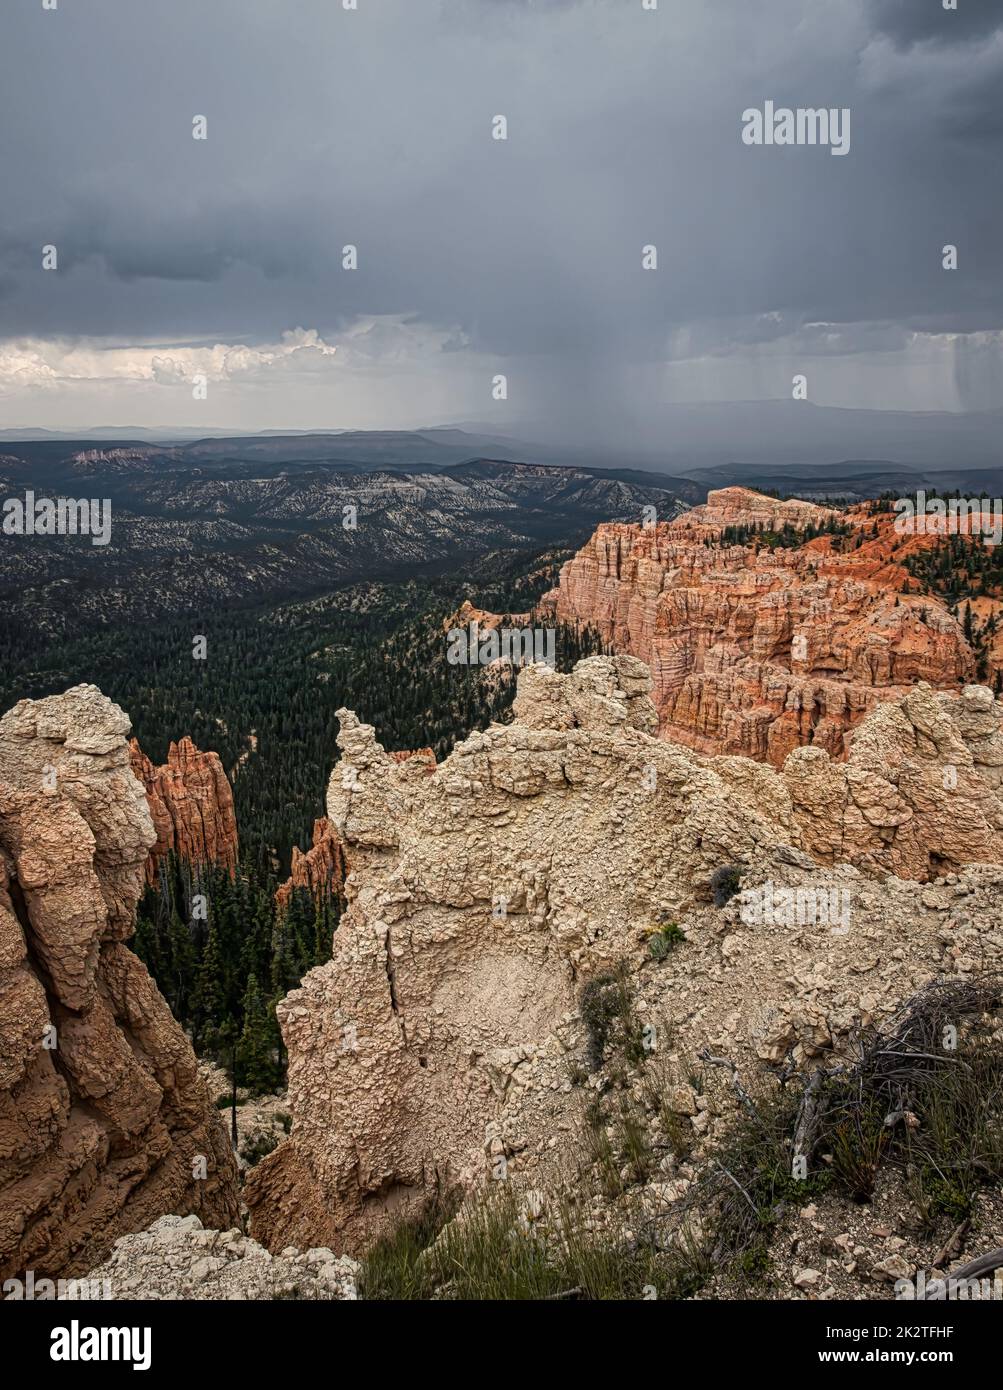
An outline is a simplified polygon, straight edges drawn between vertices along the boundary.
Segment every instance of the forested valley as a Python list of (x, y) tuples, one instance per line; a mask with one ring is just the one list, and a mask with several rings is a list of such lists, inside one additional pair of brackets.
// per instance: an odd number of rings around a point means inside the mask
[[(309, 848), (314, 819), (324, 814), (326, 784), (338, 756), (336, 711), (345, 706), (374, 727), (387, 750), (431, 747), (439, 760), (467, 733), (509, 718), (514, 683), (481, 680), (482, 669), (448, 664), (443, 623), (465, 599), (494, 612), (524, 612), (554, 584), (567, 551), (496, 552), (478, 561), (465, 575), (351, 585), (317, 597), (260, 608), (187, 616), (163, 625), (101, 628), (39, 653), (35, 634), (4, 627), (0, 641), (0, 694), (7, 708), (21, 697), (40, 698), (81, 682), (93, 683), (127, 712), (143, 750), (156, 764), (165, 761), (169, 742), (189, 734), (200, 749), (218, 751), (232, 783), (244, 865), (263, 875), (286, 876), (293, 846)], [(557, 631), (557, 665), (560, 670), (602, 647), (593, 632)], [(205, 659), (194, 656), (198, 636), (204, 638)]]

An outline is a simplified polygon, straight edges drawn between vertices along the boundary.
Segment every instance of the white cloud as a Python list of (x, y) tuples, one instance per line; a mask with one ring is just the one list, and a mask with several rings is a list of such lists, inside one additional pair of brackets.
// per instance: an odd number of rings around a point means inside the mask
[(334, 357), (338, 349), (321, 338), (316, 329), (297, 328), (284, 332), (277, 343), (256, 345), (216, 343), (210, 346), (191, 344), (110, 344), (93, 338), (15, 339), (0, 344), (0, 390), (52, 387), (75, 383), (148, 382), (175, 387), (203, 374), (209, 382), (226, 382), (279, 370), (290, 373)]
[(282, 333), (278, 342), (253, 345), (238, 343), (213, 344), (148, 342), (122, 343), (87, 337), (42, 339), (26, 337), (0, 342), (0, 394), (43, 388), (145, 384), (177, 388), (202, 375), (211, 383), (250, 383), (328, 374), (337, 362), (338, 373), (384, 367), (390, 371), (408, 365), (426, 366), (442, 354), (470, 351), (469, 338), (459, 327), (426, 324), (412, 314), (360, 316), (341, 331), (337, 345), (325, 341), (315, 329), (296, 328)]

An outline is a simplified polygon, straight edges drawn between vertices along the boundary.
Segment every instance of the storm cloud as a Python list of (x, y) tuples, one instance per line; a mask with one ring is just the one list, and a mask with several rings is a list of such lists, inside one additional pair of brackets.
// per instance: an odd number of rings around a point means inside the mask
[(943, 0), (929, 0), (873, 0), (872, 14), (876, 29), (904, 45), (927, 42), (942, 45), (970, 42), (994, 33), (1003, 28), (1003, 14), (997, 0), (954, 0), (956, 9), (946, 9)]
[[(961, 0), (955, 13), (930, 0), (715, 0), (715, 4), (662, 0), (654, 11), (634, 0), (361, 0), (353, 11), (332, 0), (60, 0), (54, 12), (33, 2), (6, 7), (0, 25), (3, 209), (0, 243), (0, 425), (136, 422), (298, 427), (407, 425), (459, 419), (548, 421), (554, 429), (611, 437), (655, 421), (666, 401), (789, 397), (792, 372), (803, 371), (817, 403), (878, 408), (985, 408), (999, 403), (1003, 296), (1000, 169), (1003, 36), (998, 5)], [(742, 111), (764, 104), (850, 109), (853, 147), (842, 160), (816, 148), (751, 148), (741, 142)], [(240, 364), (214, 378), (210, 402), (192, 402), (189, 377), (204, 360)], [(959, 269), (942, 268), (944, 245), (958, 245)], [(57, 247), (58, 270), (42, 270), (42, 247)], [(509, 378), (508, 401), (492, 398), (497, 373)], [(358, 270), (343, 269), (344, 246), (358, 247)], [(657, 247), (657, 270), (642, 270), (643, 247)], [(507, 118), (507, 140), (491, 138), (497, 115)], [(191, 138), (195, 117), (206, 117), (207, 140)]]

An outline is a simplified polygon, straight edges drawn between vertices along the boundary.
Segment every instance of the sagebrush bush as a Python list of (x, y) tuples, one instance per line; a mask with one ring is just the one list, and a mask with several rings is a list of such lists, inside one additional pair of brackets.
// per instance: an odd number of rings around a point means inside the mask
[(626, 968), (620, 965), (615, 971), (599, 973), (584, 985), (580, 999), (580, 1013), (588, 1035), (587, 1051), (588, 1065), (593, 1073), (602, 1067), (608, 1049), (615, 1047), (623, 1052), (626, 1059), (635, 1064), (644, 1058), (640, 1024), (634, 1015), (632, 995)]
[(728, 864), (720, 867), (711, 875), (710, 885), (713, 896), (714, 905), (718, 908), (724, 907), (728, 901), (739, 892), (742, 867), (738, 865)]

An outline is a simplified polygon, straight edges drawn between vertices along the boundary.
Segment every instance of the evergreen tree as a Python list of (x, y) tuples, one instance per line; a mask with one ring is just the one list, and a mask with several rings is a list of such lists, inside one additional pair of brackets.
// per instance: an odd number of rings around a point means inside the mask
[(227, 1008), (226, 969), (215, 920), (211, 918), (204, 953), (197, 973), (192, 1012), (192, 1020), (195, 1038), (209, 1051), (219, 1046), (228, 1030), (226, 1025), (232, 1025), (234, 1021)]
[(252, 973), (248, 980), (243, 999), (243, 1024), (237, 1054), (239, 1080), (254, 1092), (259, 1093), (275, 1089), (281, 1082), (281, 1073), (277, 1058), (277, 1025), (272, 1011), (267, 1004), (261, 992), (256, 974)]

